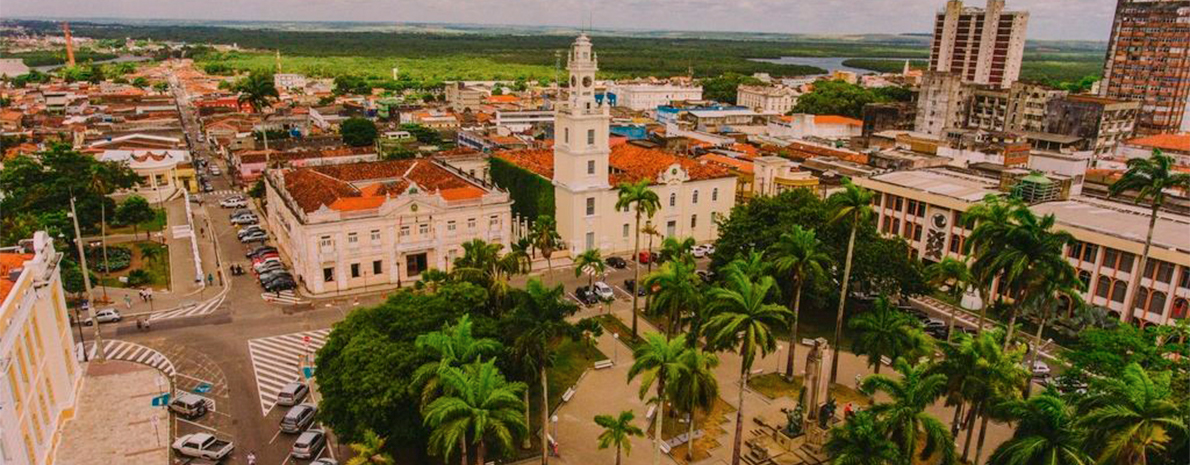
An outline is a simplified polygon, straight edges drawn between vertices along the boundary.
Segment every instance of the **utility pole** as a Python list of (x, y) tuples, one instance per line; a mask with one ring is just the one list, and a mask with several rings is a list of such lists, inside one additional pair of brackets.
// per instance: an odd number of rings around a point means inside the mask
[[(83, 245), (83, 239), (79, 228), (74, 197), (70, 198), (71, 216), (76, 237), (75, 239), (80, 258), (80, 264), (84, 282), (86, 297), (89, 309), (89, 319), (93, 322), (95, 329), (93, 338), (96, 346), (97, 360), (102, 361), (106, 360), (101, 337), (100, 323), (95, 320), (96, 309), (93, 300), (92, 291), (92, 287), (87, 266), (86, 257)], [(86, 348), (84, 344), (83, 349), (85, 354)], [(83, 324), (80, 320), (79, 324)]]

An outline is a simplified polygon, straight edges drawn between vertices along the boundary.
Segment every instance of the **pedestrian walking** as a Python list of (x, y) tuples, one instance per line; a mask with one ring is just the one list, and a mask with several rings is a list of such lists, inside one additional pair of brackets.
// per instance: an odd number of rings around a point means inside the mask
[(125, 303), (127, 309), (131, 309), (132, 299), (130, 295), (126, 294), (122, 297)]
[(860, 374), (856, 374), (855, 379), (855, 385), (856, 389), (859, 389), (862, 379), (862, 375)]

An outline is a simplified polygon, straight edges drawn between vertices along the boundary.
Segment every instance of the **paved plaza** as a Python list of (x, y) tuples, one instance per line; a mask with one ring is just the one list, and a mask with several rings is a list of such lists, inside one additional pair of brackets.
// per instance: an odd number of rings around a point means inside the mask
[(168, 463), (170, 419), (166, 409), (151, 406), (152, 399), (163, 392), (157, 386), (162, 383), (165, 390), (169, 389), (168, 382), (158, 370), (137, 363), (121, 361), (88, 362), (79, 403), (74, 418), (66, 422), (55, 459), (56, 463), (76, 465), (103, 464), (142, 465), (162, 465)]

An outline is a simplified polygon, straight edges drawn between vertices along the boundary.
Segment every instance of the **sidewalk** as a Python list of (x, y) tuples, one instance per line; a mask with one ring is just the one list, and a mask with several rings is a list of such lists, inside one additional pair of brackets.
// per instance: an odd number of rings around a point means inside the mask
[[(74, 418), (63, 427), (62, 438), (55, 459), (56, 463), (85, 465), (90, 464), (161, 465), (169, 463), (169, 414), (164, 408), (151, 406), (151, 399), (161, 393), (157, 386), (162, 376), (158, 371), (146, 366), (129, 362), (110, 361), (100, 364), (87, 364), (84, 382)], [(169, 390), (168, 381), (164, 381), (164, 389)]]

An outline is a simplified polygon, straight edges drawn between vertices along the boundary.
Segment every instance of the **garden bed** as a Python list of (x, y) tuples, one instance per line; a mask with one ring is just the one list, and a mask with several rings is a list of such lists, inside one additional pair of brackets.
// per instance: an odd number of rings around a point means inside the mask
[[(99, 266), (100, 262), (90, 266), (100, 278), (100, 283), (105, 286), (120, 288), (129, 288), (150, 287), (161, 290), (170, 289), (170, 261), (168, 247), (159, 243), (147, 241), (139, 241), (130, 243), (124, 243), (117, 246), (108, 245), (108, 262), (114, 270), (117, 264), (113, 262), (113, 250), (123, 250), (129, 254), (128, 263), (124, 268), (105, 274)], [(95, 254), (102, 260), (102, 252), (97, 250)], [(116, 252), (120, 255), (125, 252)], [(124, 282), (119, 278), (125, 278)]]

